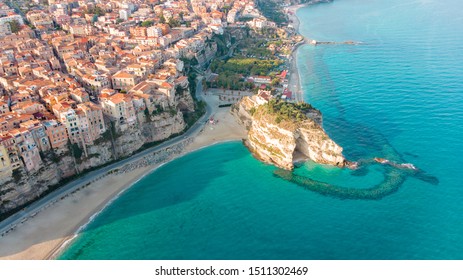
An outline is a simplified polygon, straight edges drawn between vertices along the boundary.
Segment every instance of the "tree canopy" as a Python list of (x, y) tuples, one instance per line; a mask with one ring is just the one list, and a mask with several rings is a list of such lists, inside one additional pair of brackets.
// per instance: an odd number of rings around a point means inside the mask
[(296, 121), (302, 121), (308, 119), (306, 115), (307, 111), (314, 109), (310, 104), (304, 102), (292, 103), (286, 102), (280, 99), (271, 99), (269, 102), (263, 105), (264, 110), (268, 113), (276, 116), (275, 119), (278, 124), (283, 120)]
[(237, 58), (232, 58), (227, 61), (218, 60), (214, 60), (211, 65), (211, 70), (216, 73), (226, 72), (226, 71), (234, 73), (241, 74), (245, 76), (254, 75), (267, 75), (275, 68), (281, 65), (282, 61), (278, 59), (268, 59), (264, 60), (255, 58), (251, 58), (235, 57)]
[(97, 6), (93, 6), (95, 7), (91, 7), (86, 10), (86, 14), (94, 14), (98, 16), (102, 16), (105, 15), (105, 12), (101, 7)]
[(8, 23), (10, 27), (12, 33), (18, 33), (21, 29), (21, 27), (20, 23), (16, 20), (11, 20), (13, 21), (9, 21)]
[(172, 18), (170, 18), (168, 22), (168, 24), (171, 28), (175, 27), (179, 27), (181, 24), (179, 23), (181, 22), (176, 19)]
[(153, 26), (154, 22), (151, 20), (146, 20), (142, 22), (141, 25), (143, 27), (148, 27)]
[(165, 24), (166, 22), (166, 20), (163, 14), (161, 13), (159, 17), (159, 21), (161, 24)]

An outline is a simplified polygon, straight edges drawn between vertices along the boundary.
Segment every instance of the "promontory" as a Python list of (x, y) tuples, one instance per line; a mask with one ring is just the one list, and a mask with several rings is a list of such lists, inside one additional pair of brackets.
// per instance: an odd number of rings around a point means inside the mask
[(319, 110), (304, 102), (292, 103), (276, 98), (264, 92), (250, 97), (245, 97), (232, 107), (232, 112), (245, 127), (248, 131), (248, 137), (244, 142), (255, 157), (267, 163), (273, 164), (283, 169), (292, 170), (296, 161), (309, 159), (318, 163), (350, 168), (351, 163), (345, 159), (342, 153), (343, 149), (329, 137), (322, 127), (322, 116)]

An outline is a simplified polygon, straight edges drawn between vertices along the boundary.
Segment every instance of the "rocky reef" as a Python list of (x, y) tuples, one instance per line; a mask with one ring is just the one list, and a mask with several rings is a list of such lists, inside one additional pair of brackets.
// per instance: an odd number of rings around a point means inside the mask
[(289, 103), (272, 97), (266, 94), (261, 94), (250, 97), (245, 97), (239, 102), (232, 107), (232, 112), (245, 127), (248, 131), (248, 138), (245, 143), (255, 157), (265, 162), (270, 163), (287, 170), (293, 170), (295, 162), (309, 159), (318, 163), (332, 165), (342, 167), (350, 167), (352, 163), (348, 162), (342, 154), (343, 149), (332, 140), (322, 128), (322, 116), (320, 112), (307, 103)]

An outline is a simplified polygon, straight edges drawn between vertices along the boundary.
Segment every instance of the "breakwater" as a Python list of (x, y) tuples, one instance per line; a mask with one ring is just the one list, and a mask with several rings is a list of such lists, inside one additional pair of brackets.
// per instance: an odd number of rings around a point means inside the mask
[(375, 159), (358, 160), (359, 169), (352, 172), (358, 172), (367, 167), (374, 164), (384, 166), (384, 179), (379, 183), (367, 188), (345, 187), (318, 181), (305, 176), (298, 175), (291, 171), (280, 169), (275, 170), (273, 174), (274, 176), (298, 185), (308, 190), (316, 192), (323, 195), (341, 199), (362, 200), (379, 200), (398, 191), (408, 177), (413, 177), (424, 182), (434, 185), (438, 185), (439, 181), (436, 177), (428, 174), (424, 171), (416, 168), (403, 168), (404, 164), (395, 164), (394, 162), (403, 160), (401, 155), (386, 141), (383, 145), (382, 149), (382, 153), (388, 156), (392, 161), (385, 163), (379, 162)]
[(407, 176), (404, 171), (394, 170), (389, 170), (386, 175), (384, 180), (380, 183), (372, 187), (366, 189), (360, 188), (350, 188), (338, 186), (331, 184), (314, 180), (304, 176), (297, 175), (290, 171), (279, 169), (274, 172), (275, 176), (300, 186), (304, 188), (318, 193), (323, 195), (330, 196), (342, 199), (378, 200), (395, 192), (398, 190), (405, 180)]
[(358, 45), (363, 44), (363, 42), (351, 41), (343, 41), (339, 42), (333, 41), (319, 41), (312, 39), (307, 39), (306, 42), (307, 43), (314, 46), (319, 45)]

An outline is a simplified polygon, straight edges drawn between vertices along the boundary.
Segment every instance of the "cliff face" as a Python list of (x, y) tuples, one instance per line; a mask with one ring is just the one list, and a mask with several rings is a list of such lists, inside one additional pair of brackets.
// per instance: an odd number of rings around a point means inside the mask
[(265, 105), (267, 101), (259, 96), (245, 97), (237, 104), (232, 109), (235, 115), (248, 129), (248, 137), (246, 144), (251, 151), (256, 157), (265, 162), (271, 163), (281, 168), (291, 170), (294, 166), (294, 162), (298, 160), (310, 159), (318, 163), (333, 165), (343, 167), (348, 164), (342, 154), (342, 148), (332, 140), (328, 136), (321, 126), (321, 113), (313, 108), (305, 111), (305, 116), (298, 116), (298, 118), (282, 119), (277, 111), (273, 112), (269, 111)]
[[(152, 117), (150, 122), (146, 121), (146, 117), (142, 114), (138, 116), (139, 122), (127, 128), (123, 131), (117, 131), (112, 139), (103, 139), (93, 145), (86, 146), (87, 156), (84, 153), (81, 158), (77, 159), (72, 155), (71, 151), (66, 149), (60, 153), (54, 154), (48, 152), (41, 155), (43, 164), (41, 168), (35, 172), (27, 173), (21, 168), (15, 171), (13, 176), (0, 181), (0, 214), (16, 208), (32, 200), (48, 190), (48, 187), (58, 184), (62, 180), (68, 177), (82, 172), (88, 169), (99, 166), (122, 157), (128, 156), (139, 149), (146, 143), (163, 140), (168, 138), (172, 135), (182, 132), (185, 128), (185, 125), (181, 111), (176, 111), (175, 114), (168, 112), (163, 113)], [(187, 107), (190, 105), (188, 99), (186, 99)]]

